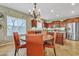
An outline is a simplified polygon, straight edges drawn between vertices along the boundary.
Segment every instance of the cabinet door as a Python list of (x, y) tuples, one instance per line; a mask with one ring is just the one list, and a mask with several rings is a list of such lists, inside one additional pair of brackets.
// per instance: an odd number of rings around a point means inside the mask
[(63, 46), (64, 42), (64, 34), (62, 33), (57, 33), (56, 42), (58, 44), (62, 44)]

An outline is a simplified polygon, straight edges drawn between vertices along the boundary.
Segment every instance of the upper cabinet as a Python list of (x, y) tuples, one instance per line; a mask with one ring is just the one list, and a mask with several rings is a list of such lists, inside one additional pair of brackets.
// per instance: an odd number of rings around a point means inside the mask
[(56, 27), (54, 28), (59, 27), (64, 27), (64, 23), (60, 21), (51, 21), (53, 22), (49, 23), (44, 22), (44, 27), (49, 28), (51, 28)]
[[(43, 22), (42, 23), (45, 28), (54, 28), (52, 27), (56, 28), (60, 27), (64, 27), (64, 22), (60, 21), (58, 21), (46, 22), (45, 21)], [(31, 22), (32, 22), (32, 27), (37, 27), (37, 25), (38, 21), (33, 19)]]
[(73, 18), (65, 19), (64, 22), (67, 23), (79, 22), (79, 17), (77, 17)]

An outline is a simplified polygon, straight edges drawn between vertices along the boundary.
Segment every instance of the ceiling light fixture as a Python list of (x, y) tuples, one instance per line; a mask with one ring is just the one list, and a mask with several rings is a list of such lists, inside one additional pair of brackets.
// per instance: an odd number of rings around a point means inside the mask
[(75, 5), (75, 3), (72, 3), (72, 5)]
[(57, 17), (59, 17), (58, 13), (56, 16)]
[(72, 12), (70, 13), (74, 14), (76, 12), (72, 10)]
[(33, 9), (31, 10), (29, 10), (29, 14), (32, 16), (33, 16), (34, 19), (38, 18), (40, 15), (40, 9), (37, 9), (37, 3), (34, 3), (33, 5)]
[(55, 12), (53, 11), (55, 10), (51, 10), (51, 13)]

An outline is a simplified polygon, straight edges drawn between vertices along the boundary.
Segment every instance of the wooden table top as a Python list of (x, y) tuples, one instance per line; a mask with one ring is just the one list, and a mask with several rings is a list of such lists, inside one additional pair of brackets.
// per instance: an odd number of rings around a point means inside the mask
[[(52, 35), (48, 35), (42, 40), (44, 41), (53, 39), (53, 36)], [(22, 34), (19, 36), (26, 36), (26, 34)], [(23, 40), (25, 39), (20, 39)]]
[(53, 36), (51, 35), (47, 35), (47, 36), (44, 40), (43, 38), (44, 41), (53, 39)]

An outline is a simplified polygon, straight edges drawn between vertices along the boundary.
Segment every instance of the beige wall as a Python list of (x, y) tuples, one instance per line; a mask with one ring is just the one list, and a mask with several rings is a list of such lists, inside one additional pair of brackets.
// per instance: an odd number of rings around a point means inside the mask
[(26, 25), (27, 27), (25, 28), (30, 29), (31, 27), (31, 17), (28, 15), (24, 13), (11, 9), (6, 7), (0, 6), (0, 12), (2, 12), (5, 16), (6, 17), (2, 20), (3, 22), (3, 24), (4, 28), (0, 30), (0, 40), (6, 40), (7, 38), (7, 18), (6, 20), (7, 16), (7, 15), (16, 17), (19, 18), (17, 17), (25, 19), (27, 23)]

